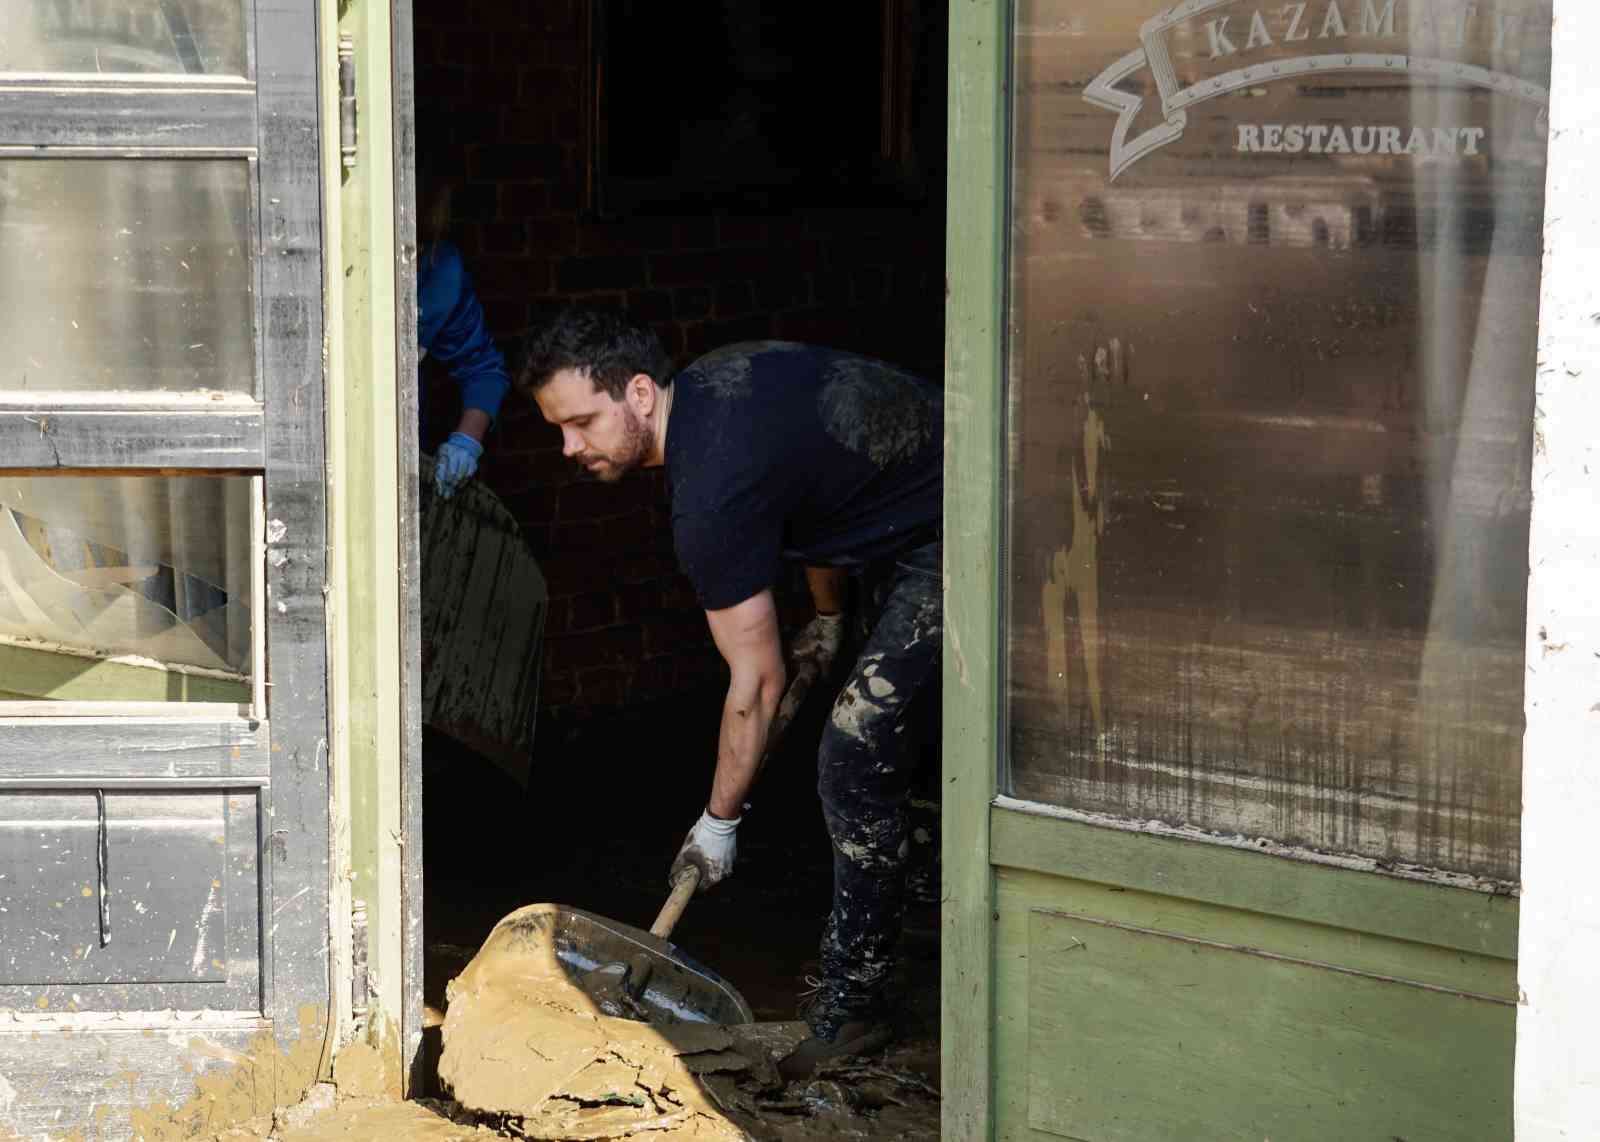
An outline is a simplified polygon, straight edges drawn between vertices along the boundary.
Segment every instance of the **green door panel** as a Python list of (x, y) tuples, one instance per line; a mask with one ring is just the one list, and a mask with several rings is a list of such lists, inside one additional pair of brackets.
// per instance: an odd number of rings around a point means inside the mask
[(1517, 953), (1518, 901), (1511, 895), (1465, 887), (1472, 879), (1459, 876), (1457, 885), (1382, 874), (1371, 861), (1351, 860), (1352, 867), (1290, 859), (1254, 849), (1091, 824), (1081, 820), (998, 806), (991, 808), (992, 855), (995, 865), (1034, 871), (1306, 922), (1312, 925), (1455, 949), (1465, 953), (1514, 961)]
[(1510, 1139), (1515, 1002), (1259, 951), (1255, 948), (1035, 908), (1026, 912), (1026, 991), (1008, 999), (1026, 1001), (1026, 1124), (1033, 1131), (1088, 1142), (1192, 1142), (1196, 1140), (1429, 1142)]
[(134, 661), (109, 660), (0, 643), (0, 676), (6, 679), (5, 700), (24, 701), (43, 700), (97, 702), (186, 702), (247, 704), (251, 700), (250, 685), (245, 681), (166, 669), (156, 664), (144, 665)]
[[(1323, 963), (1352, 972), (1403, 979), (1427, 986), (1482, 995), (1509, 1003), (1517, 999), (1515, 961), (1475, 955), (1446, 947), (1378, 937), (1359, 930), (1304, 923), (1291, 918), (1218, 907), (1204, 902), (1003, 870), (1001, 876), (1007, 888), (1002, 907), (1003, 917), (1014, 911), (1057, 911), (1086, 916), (1109, 923), (1162, 931), (1196, 940), (1257, 949), (1267, 955)], [(1001, 948), (1014, 944), (1020, 952), (1027, 938), (1025, 927), (1004, 927)], [(1287, 875), (1306, 871), (1292, 867)]]

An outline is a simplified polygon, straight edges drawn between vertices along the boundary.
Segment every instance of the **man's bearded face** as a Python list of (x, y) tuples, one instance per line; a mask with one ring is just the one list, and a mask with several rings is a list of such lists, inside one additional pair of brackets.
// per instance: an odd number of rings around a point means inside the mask
[(586, 372), (566, 368), (558, 372), (536, 393), (536, 400), (546, 420), (561, 427), (564, 455), (576, 461), (602, 482), (614, 482), (644, 463), (650, 452), (652, 441), (649, 427), (626, 400), (616, 400), (597, 388)]

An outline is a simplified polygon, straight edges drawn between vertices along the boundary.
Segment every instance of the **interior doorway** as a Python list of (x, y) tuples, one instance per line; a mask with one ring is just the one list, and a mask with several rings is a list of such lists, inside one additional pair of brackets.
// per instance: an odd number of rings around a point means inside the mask
[[(651, 323), (678, 366), (729, 342), (775, 339), (817, 343), (887, 360), (936, 380), (943, 362), (947, 0), (889, 0), (796, 6), (775, 0), (667, 6), (635, 0), (539, 0), (515, 6), (486, 0), (413, 0), (419, 231), (459, 248), (491, 332), (513, 371), (524, 335), (565, 302), (617, 306)], [(559, 436), (514, 389), (486, 437), (477, 479), (504, 506), (547, 586), (536, 721), (525, 769), (436, 729), (423, 731), (425, 1003), (442, 1009), (445, 988), (500, 917), (529, 902), (561, 902), (646, 927), (663, 900), (671, 857), (706, 801), (727, 674), (671, 548), (670, 509), (660, 472), (637, 473), (616, 486), (592, 482), (560, 454)], [(735, 984), (760, 1020), (791, 1020), (815, 964), (831, 897), (832, 855), (815, 791), (816, 743), (833, 694), (818, 690), (789, 729), (752, 795), (733, 880), (693, 901), (673, 940)], [(924, 715), (923, 775), (915, 825), (921, 853), (900, 956), (904, 1062), (938, 1081), (937, 700)], [(421, 377), (424, 451), (449, 433), (461, 396), (446, 367), (425, 359)], [(810, 618), (798, 567), (780, 598), (787, 634)]]

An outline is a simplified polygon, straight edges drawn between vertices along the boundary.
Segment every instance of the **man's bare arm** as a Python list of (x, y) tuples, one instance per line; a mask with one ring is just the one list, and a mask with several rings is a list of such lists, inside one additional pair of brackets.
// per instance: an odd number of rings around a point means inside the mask
[(725, 819), (738, 818), (763, 754), (769, 726), (784, 692), (785, 674), (776, 609), (770, 589), (732, 607), (706, 613), (714, 641), (730, 668), (730, 680), (720, 728), (716, 769), (708, 808), (713, 816)]
[(840, 614), (844, 609), (847, 572), (842, 568), (826, 566), (809, 566), (805, 567), (805, 575), (816, 613), (824, 615)]

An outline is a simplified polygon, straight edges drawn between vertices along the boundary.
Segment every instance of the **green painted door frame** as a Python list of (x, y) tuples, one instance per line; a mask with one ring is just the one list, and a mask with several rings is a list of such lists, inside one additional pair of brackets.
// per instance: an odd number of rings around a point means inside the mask
[(1002, 503), (1001, 484), (1006, 224), (1009, 5), (999, 0), (958, 0), (950, 5), (946, 259), (945, 642), (943, 661), (943, 734), (941, 962), (942, 982), (942, 1137), (965, 1142), (992, 1137), (995, 875), (990, 861), (989, 806), (995, 793), (1001, 722), (1000, 692)]
[[(336, 1002), (333, 1037), (340, 1051), (375, 1051), (384, 1094), (397, 1095), (413, 1087), (421, 1033), (421, 858), (416, 565), (416, 378), (411, 33), (410, 0), (322, 0), (319, 33), (327, 323), (328, 457), (330, 484), (330, 765), (333, 788), (334, 866), (330, 911), (330, 950)], [(343, 101), (354, 99), (354, 134)]]

